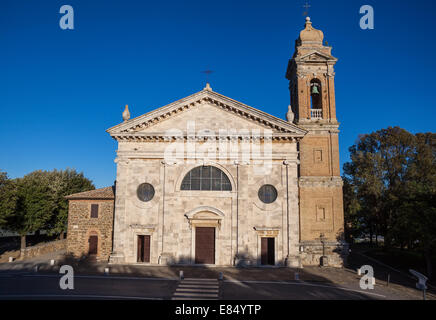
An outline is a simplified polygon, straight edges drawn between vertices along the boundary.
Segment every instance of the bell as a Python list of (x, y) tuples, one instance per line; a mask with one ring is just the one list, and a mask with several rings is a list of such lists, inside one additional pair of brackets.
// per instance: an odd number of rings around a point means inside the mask
[(319, 94), (318, 87), (318, 85), (314, 84), (312, 87), (312, 94)]

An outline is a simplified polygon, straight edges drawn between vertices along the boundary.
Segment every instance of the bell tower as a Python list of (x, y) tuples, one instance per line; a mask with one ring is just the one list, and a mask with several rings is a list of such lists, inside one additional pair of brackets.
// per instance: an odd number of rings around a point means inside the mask
[(342, 181), (340, 174), (338, 137), (339, 131), (339, 124), (336, 118), (336, 112), (334, 82), (334, 69), (337, 59), (331, 55), (332, 48), (323, 43), (324, 37), (323, 32), (314, 28), (309, 17), (307, 16), (305, 26), (295, 44), (295, 52), (288, 65), (286, 77), (289, 81), (290, 98), (293, 122), (309, 132), (298, 144), (300, 161), (299, 172), (300, 214), (300, 254), (303, 264), (342, 265), (346, 254), (345, 244), (343, 240), (344, 221), (343, 212)]
[(336, 115), (334, 85), (334, 69), (337, 59), (331, 55), (332, 48), (323, 44), (323, 32), (312, 27), (312, 23), (307, 16), (305, 27), (300, 33), (300, 37), (296, 41), (295, 52), (292, 58), (289, 62), (286, 76), (289, 81), (289, 87), (291, 99), (291, 106), (295, 116), (295, 123), (303, 125), (307, 124), (322, 123), (337, 124)]

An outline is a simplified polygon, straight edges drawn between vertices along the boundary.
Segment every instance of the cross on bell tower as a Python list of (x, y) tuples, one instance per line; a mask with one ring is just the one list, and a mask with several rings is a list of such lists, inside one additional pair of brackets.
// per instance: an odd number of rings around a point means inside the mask
[(303, 5), (303, 8), (305, 8), (305, 11), (303, 13), (304, 16), (308, 16), (309, 12), (309, 8), (312, 6), (306, 1), (305, 5)]

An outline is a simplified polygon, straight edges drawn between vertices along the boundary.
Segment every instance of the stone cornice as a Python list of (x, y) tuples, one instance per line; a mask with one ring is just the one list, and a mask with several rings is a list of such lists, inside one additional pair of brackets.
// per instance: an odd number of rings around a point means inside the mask
[(332, 133), (338, 133), (340, 132), (339, 127), (340, 123), (336, 121), (332, 120), (332, 121), (320, 119), (321, 120), (306, 120), (308, 121), (300, 120), (298, 123), (298, 125), (308, 131), (309, 135), (311, 133), (323, 133), (327, 132)]
[(138, 132), (128, 133), (123, 132), (119, 133), (114, 133), (110, 135), (117, 141), (144, 142), (171, 142), (180, 140), (181, 141), (189, 141), (198, 142), (210, 140), (228, 140), (251, 141), (262, 141), (266, 140), (279, 141), (286, 141), (297, 142), (302, 139), (304, 135), (296, 135), (292, 133), (272, 133), (272, 135), (235, 134), (222, 135), (218, 134), (203, 134), (192, 137), (185, 132), (181, 134), (177, 134), (171, 135), (166, 133)]
[[(280, 153), (275, 154), (275, 153), (266, 156), (261, 154), (255, 155), (257, 154), (251, 155), (248, 161), (238, 161), (237, 165), (234, 161), (244, 157), (244, 154), (238, 153), (223, 159), (220, 158), (216, 160), (218, 163), (225, 162), (231, 162), (232, 164), (241, 166), (248, 165), (252, 165), (252, 161), (260, 160), (263, 161), (268, 160), (277, 161), (284, 165), (294, 166), (299, 164), (298, 155), (297, 153), (292, 153), (288, 154)], [(164, 153), (159, 151), (155, 152), (127, 151), (118, 151), (117, 154), (116, 163), (122, 162), (127, 164), (135, 160), (145, 160), (156, 159), (154, 160), (164, 159)], [(180, 157), (176, 157), (170, 161), (166, 161), (165, 164), (169, 165), (173, 165), (184, 164), (184, 160), (194, 160), (201, 161), (195, 153), (191, 154), (187, 154), (186, 152)], [(287, 164), (283, 164), (283, 159), (287, 159)], [(206, 156), (203, 161), (210, 161)]]
[(341, 177), (337, 176), (332, 176), (328, 177), (324, 176), (303, 176), (299, 178), (299, 186), (302, 187), (341, 187), (343, 186), (343, 182)]

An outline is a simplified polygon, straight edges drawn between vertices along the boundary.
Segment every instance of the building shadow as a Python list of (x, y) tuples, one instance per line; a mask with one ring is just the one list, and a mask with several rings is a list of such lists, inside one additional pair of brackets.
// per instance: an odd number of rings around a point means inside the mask
[[(376, 281), (376, 285), (386, 288), (392, 287), (396, 285), (405, 287), (414, 291), (419, 294), (420, 292), (416, 287), (417, 279), (414, 278), (406, 273), (399, 270), (397, 271), (366, 257), (360, 254), (363, 252), (355, 245), (350, 245), (350, 253), (348, 256), (347, 263), (344, 269), (354, 275), (356, 279), (360, 279), (362, 277), (358, 275), (357, 270), (363, 266), (368, 265), (372, 267), (374, 271), (374, 276)], [(436, 294), (435, 288), (429, 285), (427, 292), (431, 294)]]

